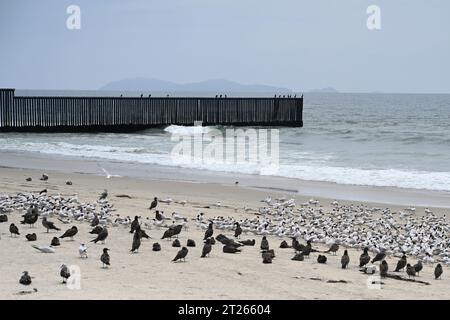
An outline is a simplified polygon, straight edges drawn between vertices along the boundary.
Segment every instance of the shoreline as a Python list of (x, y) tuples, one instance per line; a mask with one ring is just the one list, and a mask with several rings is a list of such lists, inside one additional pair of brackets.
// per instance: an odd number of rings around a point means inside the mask
[(195, 183), (212, 183), (222, 185), (232, 185), (238, 180), (241, 187), (269, 192), (279, 192), (287, 194), (338, 200), (375, 203), (398, 206), (411, 206), (437, 208), (450, 208), (450, 192), (419, 189), (339, 184), (332, 182), (312, 181), (290, 178), (214, 171), (148, 164), (115, 161), (106, 159), (86, 158), (44, 154), (31, 152), (9, 152), (0, 156), (0, 167), (7, 168), (24, 169), (100, 175), (104, 175), (102, 168), (106, 169), (110, 174), (125, 177), (148, 180), (175, 181)]

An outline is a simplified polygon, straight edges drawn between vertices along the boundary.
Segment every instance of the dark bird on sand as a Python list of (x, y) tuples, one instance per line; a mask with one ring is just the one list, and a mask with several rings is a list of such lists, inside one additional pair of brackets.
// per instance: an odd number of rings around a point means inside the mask
[(97, 215), (98, 214), (94, 214), (94, 216), (93, 220), (92, 220), (90, 225), (92, 226), (90, 227), (96, 227), (99, 223), (99, 219)]
[(106, 227), (103, 227), (102, 231), (96, 236), (98, 237), (90, 241), (96, 243), (98, 242), (101, 241), (104, 243), (105, 243), (105, 241), (108, 236), (108, 231)]
[(250, 240), (251, 239), (240, 241), (238, 242), (245, 246), (254, 246), (256, 242), (255, 239)]
[(31, 277), (27, 271), (24, 271), (23, 274), (19, 280), (19, 283), (23, 285), (30, 285), (32, 282)]
[(78, 232), (78, 230), (76, 226), (72, 226), (70, 229), (66, 230), (64, 234), (58, 238), (65, 238), (70, 237), (72, 241), (73, 239), (73, 238)]
[(407, 262), (407, 258), (405, 254), (404, 253), (397, 263), (396, 270), (395, 268), (394, 272), (398, 272), (402, 270), (406, 267)]
[(234, 237), (236, 238), (240, 237), (240, 236), (242, 233), (242, 228), (241, 228), (239, 223), (237, 222), (234, 224), (236, 225)]
[(267, 239), (266, 236), (263, 236), (260, 246), (260, 249), (263, 250), (269, 250), (269, 244)]
[(161, 245), (158, 243), (153, 243), (152, 250), (155, 251), (161, 251)]
[(33, 205), (26, 214), (22, 215), (23, 219), (23, 221), (21, 221), (21, 224), (29, 224), (31, 228), (33, 224), (35, 224), (38, 219), (39, 215), (37, 208)]
[(139, 217), (137, 216), (135, 216), (133, 222), (132, 220), (130, 232), (131, 233), (135, 232), (140, 225), (139, 222)]
[(203, 240), (205, 240), (211, 237), (212, 237), (214, 231), (213, 228), (213, 224), (214, 223), (210, 222), (208, 227), (206, 231), (205, 230), (205, 234)]
[(101, 255), (100, 259), (102, 263), (102, 267), (105, 268), (106, 266), (110, 266), (110, 257), (108, 252), (109, 250), (108, 248), (104, 248), (103, 251), (102, 255)]
[(5, 214), (1, 215), (0, 216), (0, 223), (3, 222), (7, 222), (8, 220), (8, 216)]
[(51, 244), (49, 245), (54, 246), (60, 246), (60, 242), (58, 238), (57, 237), (53, 237), (52, 241), (51, 239)]
[(175, 239), (172, 244), (172, 247), (181, 247), (180, 241), (177, 239)]
[(241, 252), (241, 250), (233, 246), (227, 245), (226, 244), (223, 248), (223, 252), (226, 253), (232, 253)]
[(100, 194), (99, 199), (99, 200), (103, 200), (107, 198), (108, 194), (108, 191), (106, 189)]
[(214, 237), (211, 237), (210, 239), (210, 243), (211, 245), (215, 245), (216, 242)]
[(47, 221), (47, 217), (43, 217), (42, 220), (42, 224), (44, 228), (46, 228), (48, 234), (49, 230), (54, 230), (58, 231), (62, 230), (58, 228), (54, 225), (54, 223), (48, 220)]
[(209, 258), (209, 255), (212, 249), (211, 240), (209, 237), (208, 239), (206, 239), (204, 246), (203, 246), (201, 258), (207, 257), (208, 256)]
[(369, 248), (365, 247), (362, 254), (360, 256), (360, 262), (359, 267), (361, 268), (363, 267), (370, 262), (370, 257), (368, 253)]
[(135, 232), (133, 236), (132, 249), (130, 251), (134, 253), (135, 252), (137, 252), (141, 244), (141, 237), (139, 233), (137, 232)]
[(413, 266), (412, 266), (408, 263), (406, 267), (406, 274), (407, 272), (409, 279), (412, 275), (414, 277), (416, 276), (416, 272)]
[(143, 238), (149, 239), (152, 238), (144, 231), (146, 230), (144, 230), (139, 227), (140, 228), (136, 229), (136, 233), (137, 231), (142, 239)]
[(174, 230), (170, 228), (166, 230), (163, 235), (161, 239), (172, 238), (174, 235)]
[(342, 269), (346, 269), (350, 261), (349, 254), (348, 256), (348, 251), (346, 250), (344, 250), (343, 256), (341, 258), (341, 265)]
[(92, 234), (96, 234), (98, 235), (103, 229), (103, 227), (96, 225), (98, 226), (96, 226), (88, 233)]
[(47, 181), (49, 178), (50, 177), (46, 174), (42, 174), (41, 178), (39, 179), (42, 181)]
[(155, 218), (157, 221), (161, 221), (165, 219), (164, 218), (162, 214), (157, 210), (155, 212)]
[(421, 261), (419, 260), (414, 266), (414, 268), (416, 272), (418, 275), (418, 276), (420, 275), (420, 271), (423, 269), (423, 265)]
[(272, 262), (273, 257), (271, 253), (272, 252), (266, 251), (262, 253), (263, 264), (271, 264)]
[(187, 247), (195, 247), (196, 245), (194, 240), (190, 239), (188, 239), (187, 242)]
[(337, 243), (333, 243), (335, 244), (332, 244), (330, 248), (325, 252), (328, 253), (332, 253), (336, 254), (336, 253), (339, 249), (339, 245)]
[(64, 263), (61, 267), (60, 271), (60, 275), (63, 279), (62, 283), (66, 283), (68, 278), (71, 276), (70, 272), (68, 268)]
[(9, 228), (9, 231), (11, 235), (11, 237), (14, 235), (20, 235), (18, 227), (13, 223), (12, 222)]
[(37, 236), (36, 233), (31, 233), (33, 234), (28, 234), (25, 236), (28, 241), (35, 241), (37, 240)]
[(435, 279), (440, 279), (443, 272), (443, 269), (441, 264), (437, 264), (437, 266), (435, 268), (434, 273)]
[(27, 182), (31, 182), (32, 180), (32, 178), (31, 177), (27, 177), (26, 180)]
[(381, 250), (372, 260), (371, 263), (378, 262), (378, 261), (382, 261), (386, 256), (385, 250)]
[(74, 184), (70, 181), (66, 181), (66, 185), (71, 185)]
[(182, 249), (178, 251), (177, 255), (175, 257), (172, 261), (174, 262), (180, 260), (186, 261), (185, 260), (185, 259), (189, 251), (188, 250), (186, 247), (182, 247)]
[(380, 269), (379, 267), (380, 272), (380, 276), (384, 278), (385, 277), (386, 277), (388, 270), (388, 265), (386, 261), (387, 260), (383, 260), (380, 265)]
[(303, 253), (299, 252), (301, 253), (296, 253), (292, 259), (290, 260), (299, 261), (304, 261), (304, 257)]
[(315, 252), (317, 250), (312, 249), (311, 241), (309, 240), (308, 240), (306, 245), (301, 252), (302, 252), (305, 257), (309, 257), (309, 256), (311, 252)]
[(265, 250), (260, 253), (262, 253), (262, 257), (264, 257), (264, 255), (270, 255), (272, 259), (275, 258), (275, 254), (274, 249), (269, 249), (271, 250)]
[(47, 189), (44, 189), (40, 191), (39, 194), (42, 195), (47, 193)]
[(171, 238), (174, 236), (179, 236), (177, 235), (181, 232), (183, 225), (179, 224), (181, 225), (170, 226), (168, 230), (166, 230), (161, 239), (170, 238)]
[(323, 264), (325, 264), (327, 261), (327, 257), (323, 255), (319, 255), (317, 259), (317, 262)]
[(289, 247), (288, 243), (284, 240), (283, 240), (280, 245), (280, 248), (284, 249), (285, 248), (289, 248)]
[(219, 234), (215, 239), (225, 245), (230, 246), (237, 248), (238, 247), (243, 246), (243, 244), (235, 242), (234, 240), (229, 238), (222, 234)]
[(151, 203), (150, 207), (148, 208), (151, 210), (157, 207), (158, 202), (158, 198), (156, 197), (154, 197), (154, 199)]

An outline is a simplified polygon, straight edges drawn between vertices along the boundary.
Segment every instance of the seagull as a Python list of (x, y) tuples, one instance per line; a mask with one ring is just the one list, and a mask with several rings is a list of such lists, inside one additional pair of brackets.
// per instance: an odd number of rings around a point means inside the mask
[(63, 279), (63, 282), (61, 283), (66, 283), (68, 278), (71, 276), (70, 272), (68, 268), (64, 263), (61, 267), (60, 274), (60, 275)]
[(119, 175), (115, 175), (111, 174), (104, 168), (100, 166), (99, 166), (103, 172), (104, 172), (107, 179), (109, 179), (113, 177), (122, 177)]
[(55, 248), (53, 248), (53, 246), (49, 245), (51, 246), (44, 246), (32, 245), (32, 247), (42, 252), (43, 253), (55, 253)]
[(50, 231), (48, 230), (53, 230), (60, 231), (60, 229), (55, 226), (53, 222), (47, 220), (47, 217), (43, 217), (42, 220), (42, 225), (47, 229), (47, 233)]
[(81, 243), (79, 249), (79, 254), (82, 259), (88, 258), (87, 251), (88, 248), (87, 247), (84, 243)]

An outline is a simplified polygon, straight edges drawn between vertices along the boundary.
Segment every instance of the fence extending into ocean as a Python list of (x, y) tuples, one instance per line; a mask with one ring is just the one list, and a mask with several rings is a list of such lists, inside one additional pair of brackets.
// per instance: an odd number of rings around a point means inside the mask
[(130, 131), (172, 125), (192, 125), (196, 122), (200, 122), (204, 125), (224, 125), (247, 126), (252, 125), (275, 126), (303, 126), (302, 116), (303, 110), (303, 97), (195, 97), (95, 97), (61, 96), (15, 96), (15, 89), (0, 89), (0, 131)]

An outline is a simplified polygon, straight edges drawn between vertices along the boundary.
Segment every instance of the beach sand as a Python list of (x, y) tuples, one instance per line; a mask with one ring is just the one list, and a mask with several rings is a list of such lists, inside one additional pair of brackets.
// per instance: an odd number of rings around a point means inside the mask
[[(63, 231), (47, 233), (39, 220), (33, 229), (20, 223), (20, 213), (10, 213), (8, 223), (0, 223), (0, 250), (1, 254), (0, 279), (0, 299), (345, 299), (450, 299), (450, 282), (449, 269), (445, 265), (442, 280), (434, 280), (432, 265), (425, 265), (418, 280), (427, 281), (430, 285), (385, 279), (381, 287), (368, 285), (369, 277), (358, 271), (359, 250), (350, 249), (350, 268), (344, 271), (340, 267), (340, 260), (343, 250), (342, 245), (336, 256), (328, 255), (328, 263), (324, 265), (316, 263), (317, 252), (303, 262), (292, 261), (293, 249), (278, 249), (282, 239), (272, 236), (268, 237), (271, 247), (275, 249), (276, 257), (272, 264), (262, 264), (259, 247), (261, 236), (243, 234), (242, 239), (256, 239), (255, 247), (244, 247), (240, 254), (224, 254), (220, 243), (216, 243), (209, 258), (200, 259), (204, 231), (190, 223), (188, 230), (183, 230), (179, 237), (183, 246), (188, 238), (195, 240), (197, 246), (189, 249), (186, 263), (171, 263), (179, 248), (173, 248), (170, 241), (160, 239), (166, 228), (145, 230), (153, 239), (143, 240), (138, 254), (130, 254), (132, 235), (124, 226), (109, 227), (109, 235), (105, 245), (90, 243), (88, 260), (79, 258), (78, 249), (80, 242), (88, 243), (93, 238), (89, 224), (75, 221), (67, 226), (54, 218), (50, 219), (64, 231), (74, 224), (80, 229), (74, 241), (62, 239), (54, 254), (43, 254), (32, 248), (31, 244), (48, 245), (54, 236), (60, 236)], [(38, 192), (46, 187), (49, 195), (78, 195), (79, 201), (95, 201), (103, 189), (108, 189), (110, 202), (121, 216), (154, 217), (154, 212), (147, 209), (153, 196), (189, 201), (186, 205), (160, 203), (157, 208), (169, 215), (175, 211), (191, 219), (202, 211), (208, 219), (218, 215), (253, 218), (254, 214), (245, 212), (244, 206), (256, 209), (261, 205), (260, 200), (269, 195), (275, 197), (288, 194), (281, 192), (255, 189), (232, 184), (207, 183), (116, 177), (107, 180), (104, 176), (46, 170), (50, 177), (46, 183), (38, 179), (44, 171), (33, 169), (0, 168), (0, 194), (15, 194), (19, 192)], [(78, 266), (81, 273), (81, 288), (74, 290), (66, 287), (59, 276), (60, 265), (64, 264)], [(104, 247), (110, 248), (111, 267), (103, 270), (99, 259)], [(26, 288), (18, 283), (21, 274), (26, 269), (34, 279), (32, 285)], [(10, 238), (8, 228), (11, 221), (20, 227), (21, 237)], [(38, 239), (35, 243), (28, 242), (24, 235), (35, 231)], [(310, 197), (289, 194), (298, 204), (307, 201)], [(375, 203), (368, 206), (390, 207), (394, 210), (405, 207)], [(390, 270), (394, 269), (398, 258), (388, 257)], [(162, 251), (152, 252), (153, 242), (161, 243)], [(333, 199), (320, 199), (326, 209)], [(215, 236), (220, 233), (231, 236), (231, 231), (215, 230)], [(17, 294), (23, 290), (34, 289), (38, 291), (27, 294)], [(121, 194), (130, 195), (132, 199), (115, 197)], [(445, 213), (446, 209), (435, 209), (434, 212)], [(26, 177), (33, 177), (33, 182), (25, 182)], [(222, 207), (213, 206), (217, 201), (221, 201)], [(314, 248), (327, 249), (323, 246), (314, 244)], [(74, 183), (70, 186), (65, 184), (66, 179)], [(212, 208), (201, 208), (208, 205)]]

